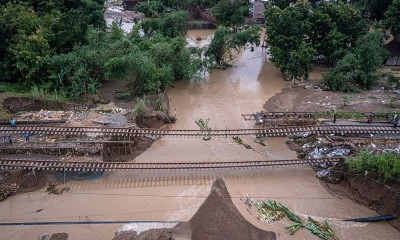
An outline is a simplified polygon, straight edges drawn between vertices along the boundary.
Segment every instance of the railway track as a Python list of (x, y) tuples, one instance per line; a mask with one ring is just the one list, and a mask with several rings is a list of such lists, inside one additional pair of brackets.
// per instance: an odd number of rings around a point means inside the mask
[(263, 168), (270, 167), (280, 167), (311, 166), (326, 163), (334, 164), (339, 162), (342, 158), (323, 158), (321, 159), (308, 159), (286, 160), (260, 161), (228, 162), (208, 162), (186, 163), (131, 163), (109, 162), (66, 162), (51, 160), (40, 160), (18, 159), (0, 159), (0, 170), (37, 170), (60, 171), (85, 172), (114, 171), (148, 170), (212, 170), (235, 169)]
[(255, 120), (258, 118), (260, 118), (264, 120), (267, 119), (273, 119), (292, 118), (298, 118), (296, 119), (304, 118), (308, 118), (310, 119), (315, 118), (315, 113), (313, 112), (259, 112), (261, 113), (251, 114), (241, 114), (241, 115), (244, 119), (245, 120)]
[[(312, 119), (320, 117), (333, 118), (333, 113), (335, 112), (329, 111), (324, 112), (259, 112), (251, 114), (240, 114), (246, 120), (253, 120), (262, 119), (264, 120), (269, 119), (283, 119), (287, 118), (296, 119)], [(349, 114), (354, 116), (358, 116), (360, 118), (367, 118), (372, 112), (337, 112), (338, 117), (342, 114)], [(387, 116), (393, 117), (392, 116), (393, 113), (386, 112), (388, 113), (381, 112), (383, 113), (373, 113), (374, 122), (378, 119), (386, 120)]]
[[(39, 125), (56, 124), (65, 124), (66, 122), (66, 120), (36, 120), (38, 121), (32, 120), (18, 120), (17, 123), (18, 125), (22, 125), (26, 126), (27, 125)], [(0, 120), (0, 125), (4, 126), (5, 125), (10, 125), (10, 121), (8, 120)]]
[(203, 137), (208, 136), (217, 137), (221, 137), (249, 135), (253, 135), (257, 137), (278, 137), (294, 135), (309, 134), (400, 134), (400, 128), (395, 129), (391, 126), (386, 124), (387, 125), (330, 125), (308, 126), (279, 127), (263, 129), (237, 129), (215, 130), (203, 131), (205, 130), (170, 130), (148, 129), (118, 128), (90, 127), (50, 127), (28, 126), (21, 126), (13, 127), (9, 126), (5, 127), (4, 126), (0, 127), (0, 135), (21, 134), (28, 132), (31, 134), (40, 135), (55, 135), (74, 136), (78, 137), (82, 136), (113, 137), (127, 137), (146, 136), (161, 137), (165, 136), (172, 137)]

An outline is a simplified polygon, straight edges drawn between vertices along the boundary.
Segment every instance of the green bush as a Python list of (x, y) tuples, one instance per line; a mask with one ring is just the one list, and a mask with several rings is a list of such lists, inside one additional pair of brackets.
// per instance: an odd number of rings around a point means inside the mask
[(376, 178), (380, 181), (385, 183), (390, 182), (396, 182), (400, 183), (400, 154), (387, 153), (375, 155), (367, 152), (361, 152), (354, 157), (345, 161), (348, 165), (350, 170), (357, 173), (361, 173), (369, 175)]
[(5, 82), (0, 82), (0, 92), (6, 92), (17, 93), (24, 92), (27, 90), (24, 87), (18, 84)]

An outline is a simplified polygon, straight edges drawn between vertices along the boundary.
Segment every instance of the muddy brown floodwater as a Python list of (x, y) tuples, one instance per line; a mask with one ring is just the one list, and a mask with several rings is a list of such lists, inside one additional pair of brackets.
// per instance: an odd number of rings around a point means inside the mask
[[(302, 216), (312, 216), (317, 219), (326, 218), (330, 220), (340, 239), (399, 239), (400, 235), (397, 231), (386, 223), (366, 224), (344, 223), (339, 219), (375, 216), (375, 212), (348, 199), (338, 198), (331, 195), (322, 187), (313, 170), (307, 167), (258, 170), (225, 171), (138, 172), (115, 173), (94, 181), (70, 182), (66, 184), (72, 189), (60, 196), (50, 195), (42, 191), (18, 195), (10, 198), (0, 204), (0, 221), (74, 221), (99, 220), (189, 220), (207, 196), (214, 179), (220, 177), (224, 179), (234, 202), (243, 216), (256, 226), (264, 229), (277, 232), (279, 239), (318, 239), (302, 229), (293, 237), (285, 233), (283, 223), (269, 224), (258, 222), (256, 216), (249, 214), (240, 198), (247, 194), (254, 198), (263, 199), (274, 199), (286, 205), (296, 213)], [(244, 51), (228, 70), (216, 70), (202, 82), (176, 82), (168, 91), (172, 112), (176, 107), (177, 122), (171, 127), (177, 129), (196, 129), (195, 120), (210, 118), (209, 126), (217, 129), (234, 128), (253, 128), (253, 122), (244, 121), (239, 114), (260, 111), (266, 99), (274, 95), (287, 85), (281, 78), (277, 69), (264, 58), (265, 54), (262, 48), (257, 47), (254, 52)], [(242, 137), (244, 142), (251, 145), (255, 150), (246, 149), (229, 138), (214, 138), (209, 141), (189, 138), (165, 138), (156, 142), (144, 153), (137, 158), (136, 162), (180, 162), (235, 161), (277, 159), (293, 159), (297, 155), (286, 147), (284, 138), (268, 138), (264, 147), (254, 142), (252, 137)], [(121, 228), (143, 230), (161, 225), (135, 224), (122, 225), (57, 226), (0, 227), (0, 239), (36, 239), (41, 235), (57, 232), (69, 232), (71, 239), (112, 239), (115, 231)], [(208, 30), (195, 30), (188, 33), (189, 44), (202, 46), (210, 39), (213, 32)], [(205, 39), (201, 41), (196, 41), (197, 37)]]

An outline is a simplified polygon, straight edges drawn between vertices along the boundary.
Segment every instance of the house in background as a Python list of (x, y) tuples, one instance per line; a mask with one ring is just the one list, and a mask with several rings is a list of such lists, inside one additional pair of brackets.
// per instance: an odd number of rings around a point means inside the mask
[(385, 65), (386, 64), (388, 66), (400, 66), (400, 40), (399, 38), (395, 38), (388, 43), (384, 45), (384, 47), (390, 54), (390, 55), (386, 61)]
[(254, 22), (260, 23), (264, 23), (265, 19), (264, 20), (265, 3), (269, 1), (267, 0), (249, 0), (250, 6), (250, 10), (249, 8), (251, 20)]

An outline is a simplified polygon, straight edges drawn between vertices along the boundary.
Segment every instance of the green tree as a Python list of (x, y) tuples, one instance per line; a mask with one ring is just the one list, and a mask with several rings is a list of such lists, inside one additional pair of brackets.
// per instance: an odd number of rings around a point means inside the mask
[(211, 10), (211, 11), (213, 15), (216, 19), (219, 25), (226, 27), (231, 27), (235, 29), (239, 26), (243, 24), (244, 24), (244, 17), (243, 15), (246, 10), (246, 9), (243, 5), (243, 1), (241, 0), (220, 0)]
[(338, 62), (335, 68), (331, 69), (324, 77), (324, 83), (329, 86), (332, 90), (351, 91), (356, 91), (361, 88), (370, 89), (378, 78), (376, 71), (382, 64), (384, 60), (387, 56), (387, 52), (384, 50), (383, 45), (384, 34), (380, 31), (376, 31), (374, 32), (368, 33), (358, 39), (355, 49)]
[(294, 50), (290, 53), (290, 57), (287, 68), (287, 72), (286, 74), (288, 79), (292, 79), (293, 81), (301, 79), (308, 80), (309, 74), (309, 73), (312, 69), (312, 65), (311, 61), (313, 57), (316, 53), (315, 49), (313, 48), (309, 45), (304, 42), (300, 44), (298, 48)]
[(298, 79), (303, 77), (307, 79), (309, 71), (311, 71), (311, 64), (312, 56), (317, 53), (312, 46), (310, 35), (312, 27), (311, 19), (312, 9), (311, 5), (307, 2), (299, 2), (288, 8), (281, 9), (270, 5), (267, 6), (266, 15), (266, 32), (268, 37), (268, 41), (275, 66), (281, 71), (285, 79), (289, 80)]
[(296, 0), (270, 0), (270, 3), (274, 6), (276, 6), (282, 9), (286, 8), (290, 6), (290, 4), (292, 4), (296, 2)]
[(360, 60), (360, 71), (361, 71), (359, 84), (363, 87), (370, 89), (377, 78), (376, 71), (382, 65), (384, 61), (388, 55), (386, 50), (383, 48), (384, 40), (384, 33), (380, 31), (376, 31), (372, 33), (367, 33), (366, 35), (362, 36), (358, 39), (356, 48), (355, 53)]
[(247, 44), (258, 45), (260, 44), (259, 35), (259, 28), (249, 28), (245, 30), (236, 32), (231, 31), (227, 28), (223, 27), (219, 27), (216, 31), (212, 40), (207, 50), (206, 54), (213, 57), (218, 65), (222, 67), (226, 66), (228, 62), (233, 59), (234, 53), (238, 53)]
[(175, 11), (177, 12), (172, 12), (164, 15), (161, 19), (160, 26), (160, 30), (163, 35), (172, 38), (185, 35), (186, 34), (187, 26), (188, 14), (184, 11)]
[(391, 29), (391, 32), (395, 37), (400, 36), (400, 14), (399, 16), (400, 10), (400, 0), (393, 0), (393, 3), (390, 5), (385, 13), (385, 18), (384, 22), (386, 27)]
[(159, 18), (155, 18), (147, 20), (143, 23), (143, 28), (146, 34), (151, 34), (157, 32), (159, 32), (165, 36), (173, 38), (185, 35), (187, 28), (187, 24), (188, 16), (185, 11), (176, 11), (164, 14)]
[(155, 0), (152, 1), (146, 1), (138, 3), (135, 7), (135, 11), (143, 13), (148, 17), (159, 17), (164, 10), (164, 6), (161, 1)]
[(40, 27), (40, 20), (31, 7), (14, 4), (8, 3), (5, 5), (0, 5), (0, 29), (2, 41), (0, 43), (0, 69), (2, 73), (0, 76), (0, 80), (5, 81), (16, 81), (30, 85), (39, 79), (41, 66), (44, 64), (47, 55), (51, 53), (47, 40), (43, 37), (43, 31)]
[(358, 90), (358, 85), (357, 87), (356, 82), (359, 77), (359, 61), (356, 56), (357, 55), (351, 54), (347, 54), (344, 58), (340, 60), (334, 68), (329, 70), (324, 76), (324, 84), (328, 86), (331, 90), (336, 91), (341, 91), (345, 92), (356, 91)]
[[(335, 1), (333, 2), (320, 2), (316, 9), (317, 12), (328, 15), (330, 19), (332, 25), (328, 28), (324, 27), (326, 33), (321, 36), (326, 36), (333, 28), (337, 28), (337, 31), (345, 36), (345, 42), (347, 46), (352, 47), (356, 44), (355, 43), (359, 37), (369, 31), (369, 24), (368, 20), (364, 19), (358, 11), (354, 7), (352, 4), (346, 3), (339, 1)], [(314, 29), (319, 27), (318, 24), (314, 24)]]
[(382, 20), (386, 11), (389, 6), (393, 1), (394, 0), (361, 0), (356, 3), (357, 7), (367, 16), (372, 19)]

